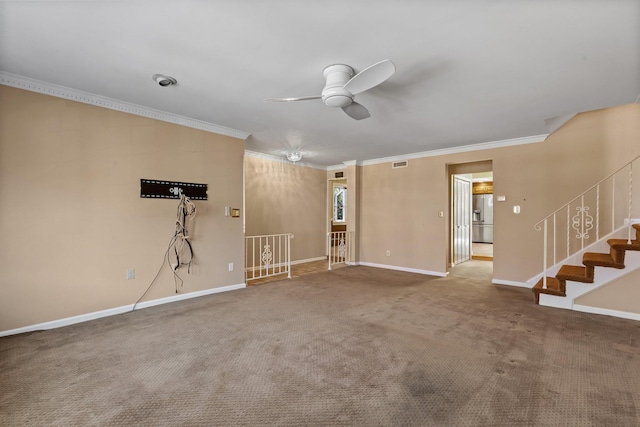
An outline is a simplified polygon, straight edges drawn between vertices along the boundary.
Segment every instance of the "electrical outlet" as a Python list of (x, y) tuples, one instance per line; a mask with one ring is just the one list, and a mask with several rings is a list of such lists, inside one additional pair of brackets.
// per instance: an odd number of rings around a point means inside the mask
[(234, 271), (234, 263), (232, 262), (228, 264), (228, 271), (230, 272)]
[(391, 251), (389, 250), (386, 251), (386, 256), (391, 256)]
[(131, 268), (127, 270), (127, 280), (131, 280), (135, 279), (135, 269), (133, 268)]

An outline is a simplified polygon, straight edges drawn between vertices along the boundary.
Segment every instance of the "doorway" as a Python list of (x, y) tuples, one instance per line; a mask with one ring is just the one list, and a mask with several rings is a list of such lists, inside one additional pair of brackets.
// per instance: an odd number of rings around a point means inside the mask
[(346, 231), (347, 227), (347, 181), (346, 177), (341, 179), (333, 179), (329, 180), (329, 207), (330, 205), (329, 220), (330, 225), (329, 228), (329, 232)]
[(448, 165), (450, 204), (449, 237), (448, 265), (451, 267), (470, 260), (493, 261), (494, 246), (493, 233), (494, 224), (493, 217), (493, 181), (492, 160), (486, 161)]

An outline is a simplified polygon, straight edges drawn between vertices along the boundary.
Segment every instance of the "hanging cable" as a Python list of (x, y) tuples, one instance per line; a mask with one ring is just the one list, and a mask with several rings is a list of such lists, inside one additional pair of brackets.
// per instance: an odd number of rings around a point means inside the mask
[(186, 265), (189, 273), (193, 259), (193, 249), (189, 241), (188, 226), (191, 221), (195, 218), (196, 212), (195, 204), (180, 190), (180, 201), (177, 210), (176, 228), (174, 237), (175, 238), (170, 247), (171, 251), (171, 260), (170, 264), (173, 270), (177, 271), (182, 265)]
[(184, 282), (177, 272), (181, 265), (187, 265), (187, 272), (190, 273), (190, 268), (194, 258), (193, 250), (189, 238), (187, 226), (192, 222), (196, 214), (196, 206), (180, 189), (180, 200), (177, 209), (176, 228), (163, 257), (163, 262), (156, 275), (140, 298), (134, 304), (132, 311), (136, 309), (136, 307), (149, 291), (159, 276), (165, 264), (170, 264), (174, 278), (175, 290), (178, 294), (178, 288), (182, 286)]

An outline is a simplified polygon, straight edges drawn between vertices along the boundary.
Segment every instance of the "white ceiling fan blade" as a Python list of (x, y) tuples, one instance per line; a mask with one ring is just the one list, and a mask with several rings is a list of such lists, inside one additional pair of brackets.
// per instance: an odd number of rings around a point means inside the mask
[(357, 74), (353, 77), (344, 85), (344, 89), (355, 95), (372, 88), (378, 85), (386, 80), (394, 74), (396, 70), (394, 63), (390, 60), (386, 59), (370, 66)]
[(321, 99), (323, 97), (319, 96), (306, 96), (302, 97), (298, 97), (280, 98), (268, 98), (263, 101), (272, 102), (279, 102), (300, 101), (317, 99)]
[(347, 106), (342, 108), (344, 112), (352, 118), (356, 120), (360, 120), (365, 119), (370, 117), (370, 113), (365, 107), (360, 104), (356, 102), (352, 102), (351, 104)]

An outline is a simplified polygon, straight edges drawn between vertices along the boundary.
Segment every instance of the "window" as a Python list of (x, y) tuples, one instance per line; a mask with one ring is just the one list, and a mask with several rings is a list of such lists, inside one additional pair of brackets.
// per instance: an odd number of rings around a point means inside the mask
[(333, 222), (346, 222), (346, 193), (347, 187), (340, 185), (334, 186), (333, 209)]

